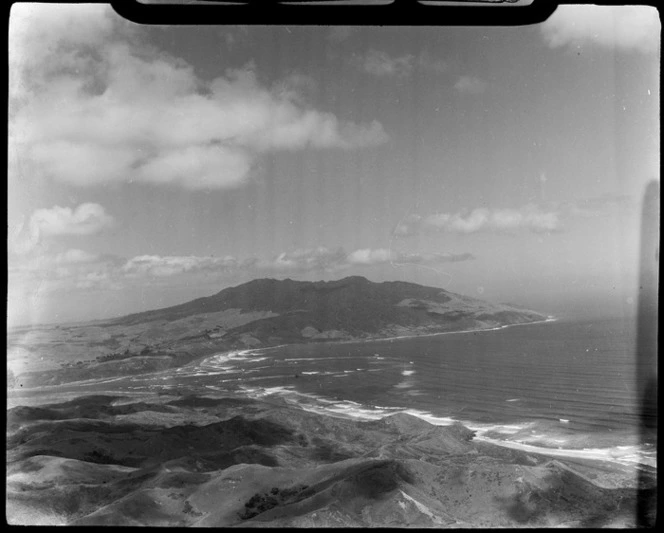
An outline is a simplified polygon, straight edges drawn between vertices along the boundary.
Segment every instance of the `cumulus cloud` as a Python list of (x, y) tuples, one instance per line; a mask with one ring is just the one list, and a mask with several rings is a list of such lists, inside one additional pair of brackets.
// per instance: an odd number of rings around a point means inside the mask
[(530, 204), (518, 209), (499, 209), (477, 208), (469, 212), (449, 213), (439, 213), (423, 217), (419, 215), (412, 215), (403, 220), (395, 229), (395, 235), (405, 236), (423, 232), (442, 231), (461, 234), (468, 234), (482, 232), (512, 232), (518, 230), (529, 230), (535, 232), (549, 232), (558, 230), (560, 226), (558, 213), (554, 211), (543, 211), (537, 206)]
[(482, 93), (485, 91), (487, 86), (485, 82), (480, 79), (476, 77), (468, 76), (461, 76), (457, 81), (454, 86), (455, 89), (461, 93), (477, 95)]
[(358, 249), (348, 255), (347, 259), (348, 263), (355, 265), (368, 265), (386, 263), (393, 259), (393, 253), (388, 249)]
[(303, 248), (288, 252), (282, 252), (271, 258), (265, 259), (253, 257), (240, 260), (232, 256), (219, 257), (199, 256), (170, 256), (148, 255), (137, 256), (126, 261), (118, 269), (119, 275), (134, 278), (149, 276), (154, 277), (167, 277), (185, 274), (210, 273), (224, 274), (238, 272), (249, 273), (255, 276), (266, 276), (280, 274), (318, 272), (338, 272), (352, 268), (394, 263), (406, 263), (428, 265), (475, 259), (472, 254), (430, 253), (409, 253), (399, 252), (384, 248), (364, 248), (348, 253), (342, 248), (331, 249), (322, 247)]
[[(147, 162), (136, 171), (138, 179), (149, 183), (180, 185), (186, 188), (194, 189), (213, 188), (230, 188), (240, 185), (248, 174), (251, 167), (252, 157), (244, 151), (234, 150), (218, 145), (198, 145), (164, 151)], [(196, 179), (192, 181), (191, 177), (196, 175)]]
[(272, 271), (281, 271), (306, 272), (317, 271), (336, 272), (352, 268), (365, 267), (386, 264), (413, 264), (430, 265), (473, 259), (475, 258), (470, 254), (432, 253), (406, 253), (384, 248), (371, 248), (357, 249), (347, 254), (342, 248), (333, 250), (323, 247), (302, 249), (290, 253), (283, 253), (270, 260), (253, 263), (257, 271), (265, 273)]
[(600, 196), (579, 198), (571, 201), (551, 202), (541, 205), (529, 204), (517, 209), (496, 209), (480, 208), (454, 213), (437, 213), (425, 216), (413, 213), (404, 219), (395, 227), (394, 234), (398, 236), (409, 236), (422, 233), (445, 232), (460, 234), (484, 233), (509, 233), (526, 230), (537, 233), (562, 231), (564, 223), (586, 219), (639, 215), (639, 201), (632, 196), (626, 195), (605, 194)]
[(661, 26), (657, 10), (651, 6), (627, 6), (562, 5), (540, 26), (542, 36), (547, 45), (553, 48), (566, 46), (574, 47), (587, 43), (593, 43), (603, 47), (642, 52), (644, 53), (657, 52), (659, 48)]
[(140, 44), (134, 33), (138, 31), (104, 5), (23, 4), (14, 6), (10, 39), (10, 136), (12, 152), (28, 175), (36, 175), (79, 186), (132, 180), (192, 189), (237, 187), (248, 179), (253, 163), (266, 151), (307, 149), (356, 149), (386, 143), (387, 135), (379, 122), (364, 124), (340, 120), (336, 115), (306, 106), (297, 82), (290, 78), (285, 85), (265, 86), (259, 79), (252, 64), (226, 72), (212, 81), (201, 80), (188, 62)]
[(88, 292), (130, 290), (135, 287), (172, 287), (215, 282), (222, 283), (224, 279), (250, 276), (261, 277), (340, 273), (348, 270), (386, 264), (401, 266), (408, 264), (428, 266), (474, 259), (471, 254), (429, 253), (404, 253), (382, 248), (372, 249), (359, 249), (347, 254), (342, 248), (315, 247), (280, 253), (268, 260), (254, 257), (240, 260), (232, 256), (219, 257), (190, 255), (184, 256), (140, 255), (128, 259), (111, 255), (99, 255), (79, 249), (70, 249), (56, 253), (33, 250), (29, 255), (10, 262), (9, 267), (10, 286), (15, 294), (27, 295), (61, 293), (76, 291)]
[(389, 249), (359, 249), (348, 255), (347, 260), (348, 264), (353, 265), (373, 265), (390, 263), (391, 264), (435, 265), (444, 263), (464, 261), (474, 259), (473, 255), (469, 253), (456, 254), (448, 253), (412, 253), (400, 252)]
[(283, 271), (303, 272), (307, 271), (326, 270), (334, 270), (342, 266), (346, 259), (346, 255), (342, 248), (331, 250), (325, 247), (298, 249), (292, 252), (283, 252), (269, 260), (254, 261), (249, 263), (258, 271), (274, 271), (278, 272)]
[(31, 236), (36, 239), (45, 236), (84, 235), (91, 235), (102, 231), (113, 226), (114, 222), (113, 217), (107, 214), (103, 206), (95, 203), (85, 203), (74, 208), (55, 206), (51, 208), (38, 209), (31, 216), (29, 224)]
[(235, 268), (238, 266), (237, 260), (232, 256), (228, 256), (219, 258), (215, 257), (199, 256), (172, 256), (142, 255), (129, 259), (121, 268), (122, 273), (133, 277), (137, 277), (146, 275), (151, 276), (164, 277), (187, 273), (214, 272), (220, 272)]

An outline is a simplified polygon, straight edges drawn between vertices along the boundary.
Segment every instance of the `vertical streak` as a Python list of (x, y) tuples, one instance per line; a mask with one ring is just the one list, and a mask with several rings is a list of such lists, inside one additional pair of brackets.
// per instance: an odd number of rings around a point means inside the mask
[[(638, 305), (637, 316), (637, 347), (636, 352), (637, 374), (637, 389), (641, 403), (640, 418), (640, 431), (641, 443), (651, 442), (657, 431), (657, 334), (658, 274), (659, 215), (659, 182), (653, 181), (646, 186), (644, 197), (641, 226), (641, 239)], [(656, 516), (656, 490), (647, 487), (645, 473), (639, 469), (636, 514), (637, 527), (654, 527)]]

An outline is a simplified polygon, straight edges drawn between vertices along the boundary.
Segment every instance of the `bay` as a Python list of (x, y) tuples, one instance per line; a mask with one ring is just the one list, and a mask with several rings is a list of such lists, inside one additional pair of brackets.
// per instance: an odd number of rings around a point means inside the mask
[(208, 357), (196, 364), (157, 373), (83, 382), (57, 387), (60, 394), (117, 393), (237, 394), (268, 399), (273, 396), (307, 410), (372, 421), (398, 412), (407, 412), (441, 426), (458, 421), (477, 431), (477, 438), (531, 450), (547, 450), (584, 457), (656, 466), (656, 433), (642, 434), (636, 370), (636, 322), (628, 317), (590, 320), (563, 319), (488, 330), (356, 342), (314, 343), (227, 352)]

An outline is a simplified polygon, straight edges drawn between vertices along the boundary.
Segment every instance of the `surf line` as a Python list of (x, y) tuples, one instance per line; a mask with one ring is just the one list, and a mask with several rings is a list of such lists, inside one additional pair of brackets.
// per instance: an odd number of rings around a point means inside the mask
[[(380, 337), (348, 339), (333, 341), (329, 344), (341, 345), (359, 343), (378, 342), (427, 337), (447, 335), (495, 331), (517, 326), (523, 326), (553, 322), (559, 319), (551, 315), (544, 320), (514, 324), (510, 324), (489, 328), (478, 328), (456, 331), (450, 331), (399, 336), (389, 337)], [(274, 350), (291, 346), (303, 345), (311, 343), (289, 343), (285, 344), (240, 350), (231, 350), (217, 353), (207, 357), (200, 362), (199, 366), (203, 364), (210, 359), (221, 356), (226, 356), (232, 359), (236, 357), (240, 359), (246, 356), (257, 355), (261, 355), (270, 350)]]

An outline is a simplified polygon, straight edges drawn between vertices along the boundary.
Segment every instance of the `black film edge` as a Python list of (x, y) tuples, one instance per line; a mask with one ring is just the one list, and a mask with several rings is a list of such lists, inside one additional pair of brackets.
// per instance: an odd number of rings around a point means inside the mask
[(399, 26), (428, 25), (462, 26), (497, 25), (516, 26), (540, 23), (547, 19), (556, 9), (558, 2), (534, 0), (530, 5), (519, 5), (509, 2), (499, 6), (493, 2), (480, 5), (433, 5), (420, 3), (416, 0), (395, 0), (390, 4), (356, 5), (328, 3), (318, 4), (314, 2), (298, 3), (279, 2), (275, 0), (238, 0), (243, 3), (208, 3), (200, 2), (193, 4), (146, 4), (134, 1), (110, 2), (118, 14), (135, 23), (161, 25), (266, 24), (313, 25), (352, 25)]

